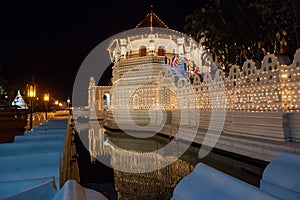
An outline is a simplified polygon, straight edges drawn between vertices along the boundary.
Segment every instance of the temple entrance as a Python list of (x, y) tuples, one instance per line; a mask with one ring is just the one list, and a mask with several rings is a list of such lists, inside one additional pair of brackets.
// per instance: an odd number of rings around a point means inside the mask
[(104, 106), (104, 110), (111, 108), (110, 107), (110, 94), (109, 93), (105, 93), (103, 97), (105, 108)]

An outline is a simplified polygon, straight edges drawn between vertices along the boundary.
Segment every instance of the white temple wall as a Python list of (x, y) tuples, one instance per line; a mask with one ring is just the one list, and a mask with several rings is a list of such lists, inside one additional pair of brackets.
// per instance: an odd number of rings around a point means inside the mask
[[(226, 115), (224, 127), (220, 138), (217, 143), (216, 147), (221, 149), (264, 160), (271, 160), (279, 150), (294, 152), (299, 152), (298, 143), (290, 143), (289, 141), (300, 141), (300, 89), (300, 49), (295, 54), (293, 63), (288, 66), (279, 64), (275, 55), (267, 55), (262, 62), (262, 67), (258, 70), (253, 61), (247, 60), (242, 67), (236, 65), (231, 68), (228, 77), (223, 76), (219, 71), (213, 77), (209, 72), (202, 77), (194, 76), (192, 87), (194, 92), (197, 97), (196, 101), (200, 111), (199, 127), (195, 142), (200, 143), (203, 141), (211, 120), (211, 111), (226, 109)], [(155, 89), (156, 85), (151, 85), (150, 88), (143, 88), (147, 91), (154, 90), (156, 100), (152, 101), (146, 98), (154, 97), (150, 95), (142, 98), (137, 94), (132, 98), (136, 100), (134, 104), (147, 105), (145, 109), (140, 107), (133, 112), (140, 124), (147, 118), (143, 118), (148, 107), (156, 103), (173, 104), (173, 106), (169, 113), (168, 122), (161, 132), (168, 135), (174, 136), (181, 121), (185, 126), (195, 123), (195, 118), (190, 117), (188, 112), (186, 112), (193, 103), (190, 97), (192, 91), (185, 87), (185, 83), (181, 79), (177, 84), (178, 78), (172, 74), (171, 69), (157, 71), (156, 75), (163, 86)], [(118, 70), (118, 72), (114, 72), (115, 76), (114, 83), (118, 83), (119, 77), (127, 71), (130, 67), (121, 69), (121, 67), (133, 66), (137, 60), (129, 59), (117, 63), (113, 70)], [(107, 127), (118, 128), (115, 123), (112, 114), (109, 113), (106, 120)], [(152, 63), (156, 58), (147, 57), (139, 58), (141, 63)], [(118, 102), (114, 100), (114, 108), (122, 108), (126, 109), (123, 104), (122, 97)], [(162, 90), (162, 87), (174, 90), (176, 84), (180, 88), (176, 94), (171, 95), (171, 90)], [(124, 97), (128, 91), (116, 91), (116, 94)], [(188, 127), (182, 139), (190, 139)], [(182, 106), (182, 110), (179, 110), (178, 103), (186, 99)], [(122, 114), (117, 116), (126, 123), (126, 118), (122, 119)], [(127, 81), (136, 81), (133, 76), (131, 80), (130, 77)], [(144, 74), (149, 74), (146, 69)], [(180, 121), (180, 117), (185, 118)]]

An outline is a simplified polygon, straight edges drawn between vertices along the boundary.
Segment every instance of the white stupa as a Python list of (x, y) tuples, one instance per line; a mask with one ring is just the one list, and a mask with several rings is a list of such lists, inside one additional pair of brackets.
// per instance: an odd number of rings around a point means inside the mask
[(27, 106), (25, 102), (20, 93), (20, 90), (18, 90), (17, 95), (11, 105), (17, 107), (19, 109), (27, 109)]

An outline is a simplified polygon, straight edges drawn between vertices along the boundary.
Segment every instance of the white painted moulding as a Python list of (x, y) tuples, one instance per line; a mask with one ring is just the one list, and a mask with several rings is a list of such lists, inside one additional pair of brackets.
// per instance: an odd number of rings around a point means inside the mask
[(82, 187), (81, 185), (74, 180), (70, 179), (67, 181), (66, 181), (62, 188), (58, 191), (53, 199), (54, 200), (108, 200), (104, 195), (96, 191)]

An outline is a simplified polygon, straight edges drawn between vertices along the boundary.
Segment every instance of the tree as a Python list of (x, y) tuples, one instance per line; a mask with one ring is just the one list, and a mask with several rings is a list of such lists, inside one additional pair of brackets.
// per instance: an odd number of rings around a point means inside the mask
[(4, 66), (0, 65), (0, 107), (7, 107), (8, 105), (8, 99), (5, 97), (7, 97), (6, 92), (7, 94), (8, 81), (4, 76), (3, 71), (3, 67)]
[(219, 0), (208, 0), (201, 8), (190, 15), (186, 17), (185, 32), (192, 36), (211, 52), (212, 56), (218, 56), (228, 69), (232, 63), (241, 65), (246, 59), (252, 59), (255, 61), (260, 61), (266, 52), (280, 54), (280, 44), (285, 40), (288, 47), (284, 53), (291, 57), (299, 46), (298, 36), (299, 28), (299, 20), (294, 20), (299, 18), (300, 10), (299, 1), (295, 0), (279, 1), (281, 0), (256, 0), (251, 2), (243, 0), (239, 1)]
[[(259, 26), (261, 34), (261, 39), (267, 46), (269, 52), (277, 54), (285, 54), (290, 57), (294, 55), (296, 49), (299, 48), (299, 40), (298, 36), (300, 21), (299, 23), (300, 11), (300, 2), (297, 0), (288, 0), (284, 1), (276, 0), (258, 0), (249, 4), (249, 7), (255, 9), (260, 16)], [(286, 50), (282, 50), (280, 46), (280, 41), (286, 40), (288, 47)]]

